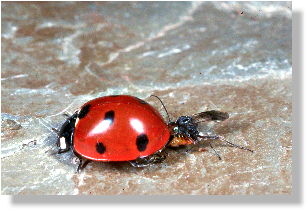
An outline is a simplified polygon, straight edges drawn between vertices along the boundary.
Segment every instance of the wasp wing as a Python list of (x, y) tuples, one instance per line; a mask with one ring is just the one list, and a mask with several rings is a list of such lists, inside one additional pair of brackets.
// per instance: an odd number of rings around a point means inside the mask
[(229, 118), (229, 114), (227, 112), (223, 112), (214, 110), (209, 110), (211, 111), (200, 112), (202, 113), (195, 114), (192, 116), (195, 122), (213, 121), (223, 121)]

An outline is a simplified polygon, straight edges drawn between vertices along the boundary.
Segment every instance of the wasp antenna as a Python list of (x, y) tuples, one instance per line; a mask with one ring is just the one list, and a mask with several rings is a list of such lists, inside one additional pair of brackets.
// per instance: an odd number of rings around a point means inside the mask
[(172, 122), (171, 121), (167, 110), (161, 99), (157, 96), (155, 95), (151, 95), (152, 98), (152, 96), (157, 98), (161, 103), (167, 115), (168, 119), (168, 123)]
[(231, 146), (241, 149), (249, 151), (253, 153), (254, 151), (246, 147), (238, 145), (235, 144), (226, 140), (222, 140), (224, 141)]

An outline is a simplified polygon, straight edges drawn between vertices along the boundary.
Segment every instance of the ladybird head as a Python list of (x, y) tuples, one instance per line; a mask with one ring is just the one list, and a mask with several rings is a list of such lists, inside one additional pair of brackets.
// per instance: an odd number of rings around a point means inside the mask
[(58, 133), (58, 138), (57, 145), (59, 149), (58, 153), (67, 152), (70, 148), (72, 145), (73, 134), (77, 117), (77, 112), (71, 116), (65, 121), (61, 127), (60, 131)]

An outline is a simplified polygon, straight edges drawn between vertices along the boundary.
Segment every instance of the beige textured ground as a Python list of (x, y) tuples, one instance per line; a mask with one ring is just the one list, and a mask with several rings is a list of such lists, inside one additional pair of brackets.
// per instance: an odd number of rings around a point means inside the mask
[[(197, 194), (290, 194), (292, 190), (291, 176), (292, 164), (292, 92), (291, 3), (204, 3), (196, 2), (128, 3), (67, 3), (63, 2), (45, 3), (2, 3), (2, 13), (1, 134), (2, 194)], [(51, 127), (59, 127), (64, 120), (62, 113), (72, 112), (85, 102), (93, 98), (113, 94), (130, 94), (146, 100), (163, 113), (157, 101), (148, 96), (155, 94), (161, 97), (173, 119), (183, 115), (189, 115), (209, 109), (223, 110), (230, 113), (230, 120), (212, 125), (214, 131), (230, 141), (254, 149), (254, 153), (224, 146), (220, 141), (215, 142), (215, 149), (221, 154), (222, 162), (217, 158), (206, 142), (192, 148), (183, 148), (178, 150), (166, 149), (167, 158), (165, 162), (144, 168), (135, 168), (126, 163), (92, 163), (80, 174), (75, 173), (76, 165), (71, 154), (55, 155), (56, 134), (52, 132)]]

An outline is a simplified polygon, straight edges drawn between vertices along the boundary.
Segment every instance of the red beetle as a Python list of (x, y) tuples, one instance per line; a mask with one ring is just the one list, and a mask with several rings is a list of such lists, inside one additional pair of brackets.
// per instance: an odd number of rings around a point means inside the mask
[[(169, 121), (167, 125), (158, 111), (146, 102), (136, 97), (125, 95), (116, 95), (98, 98), (85, 103), (82, 107), (66, 120), (58, 133), (58, 141), (59, 153), (67, 152), (72, 148), (74, 152), (80, 161), (77, 171), (85, 167), (89, 161), (129, 161), (134, 166), (142, 167), (151, 163), (161, 162), (166, 157), (160, 152), (167, 146), (176, 147), (184, 145), (195, 144), (202, 139), (215, 139), (222, 138), (218, 136), (201, 135), (197, 128), (200, 121), (213, 121), (218, 120), (223, 121), (229, 117), (228, 113), (211, 110), (191, 116), (180, 116), (176, 122), (171, 122), (168, 115)], [(250, 149), (240, 146), (224, 140), (228, 144), (239, 148), (251, 151)], [(165, 107), (162, 102), (157, 96), (153, 95), (158, 98), (167, 112)]]

